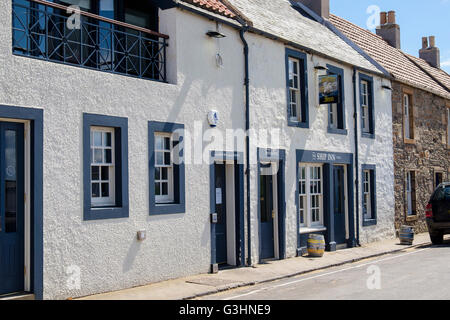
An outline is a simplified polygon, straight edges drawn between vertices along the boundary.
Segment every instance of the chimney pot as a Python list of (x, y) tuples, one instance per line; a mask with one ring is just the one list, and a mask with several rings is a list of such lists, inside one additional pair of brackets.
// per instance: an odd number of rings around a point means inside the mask
[(428, 38), (426, 37), (422, 37), (422, 49), (424, 49), (428, 48)]
[(396, 24), (396, 15), (395, 11), (389, 11), (388, 14), (388, 23), (391, 24)]
[(436, 47), (436, 45), (435, 36), (430, 36), (429, 39), (429, 47), (432, 48)]
[(380, 25), (383, 25), (387, 23), (387, 13), (385, 12), (381, 12), (380, 15)]

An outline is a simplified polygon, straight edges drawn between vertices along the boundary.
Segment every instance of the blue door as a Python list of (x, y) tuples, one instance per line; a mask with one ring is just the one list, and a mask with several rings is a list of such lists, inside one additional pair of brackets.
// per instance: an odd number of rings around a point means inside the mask
[(24, 130), (23, 124), (9, 123), (0, 122), (0, 295), (24, 291), (24, 138), (23, 134)]
[(269, 175), (260, 175), (260, 226), (261, 234), (261, 259), (271, 259), (275, 257), (274, 248), (274, 215), (273, 190), (273, 176)]
[(334, 166), (333, 172), (334, 178), (334, 216), (335, 236), (335, 240), (336, 244), (346, 244), (345, 219), (345, 181), (344, 166)]
[(217, 216), (217, 222), (215, 227), (216, 239), (216, 263), (222, 265), (227, 263), (227, 239), (226, 216), (226, 191), (225, 168), (225, 164), (215, 164), (215, 204)]

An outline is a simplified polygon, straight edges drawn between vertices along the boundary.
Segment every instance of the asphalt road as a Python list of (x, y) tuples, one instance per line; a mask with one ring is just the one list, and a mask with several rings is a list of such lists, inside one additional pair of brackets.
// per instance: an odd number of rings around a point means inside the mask
[(408, 300), (412, 299), (427, 300), (450, 300), (450, 241), (447, 241), (443, 246), (429, 246), (407, 250), (401, 253), (392, 254), (359, 262), (287, 279), (234, 290), (204, 297), (203, 300), (335, 300)]

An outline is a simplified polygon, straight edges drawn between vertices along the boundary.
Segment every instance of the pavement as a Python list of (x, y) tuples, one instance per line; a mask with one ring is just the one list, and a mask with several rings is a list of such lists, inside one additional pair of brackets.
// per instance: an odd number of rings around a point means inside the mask
[(392, 253), (405, 252), (409, 249), (431, 244), (428, 233), (415, 235), (413, 246), (400, 245), (399, 239), (390, 239), (364, 245), (360, 247), (341, 250), (334, 252), (326, 252), (323, 258), (298, 257), (277, 261), (272, 261), (251, 267), (223, 270), (216, 274), (204, 274), (160, 282), (138, 287), (100, 294), (79, 298), (81, 300), (188, 300), (215, 294), (229, 290), (249, 286), (253, 286), (273, 281), (294, 277), (308, 273), (322, 270), (360, 261), (365, 259), (377, 257)]

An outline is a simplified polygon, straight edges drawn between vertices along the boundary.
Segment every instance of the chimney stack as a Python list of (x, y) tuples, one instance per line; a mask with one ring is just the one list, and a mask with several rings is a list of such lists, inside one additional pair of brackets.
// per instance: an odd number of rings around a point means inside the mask
[(400, 26), (396, 22), (396, 15), (395, 11), (389, 11), (388, 13), (384, 12), (380, 12), (380, 26), (376, 30), (377, 35), (381, 36), (382, 38), (392, 46), (398, 49), (402, 48), (401, 47), (400, 34)]
[(298, 2), (306, 6), (315, 13), (323, 18), (328, 19), (329, 19), (330, 11), (330, 0), (295, 0), (293, 1)]
[(419, 57), (424, 60), (426, 61), (432, 66), (436, 68), (440, 68), (440, 49), (436, 47), (436, 43), (435, 36), (430, 36), (429, 38), (425, 37), (422, 38), (422, 49), (419, 50)]

